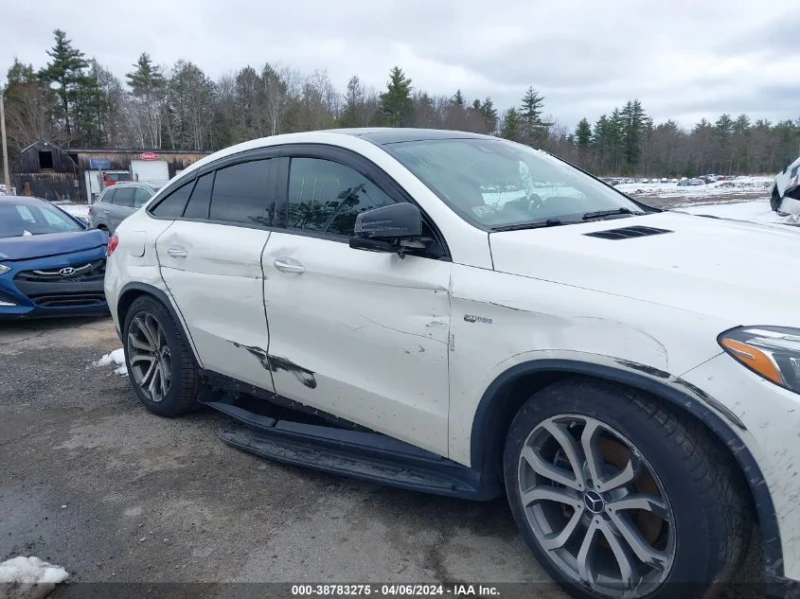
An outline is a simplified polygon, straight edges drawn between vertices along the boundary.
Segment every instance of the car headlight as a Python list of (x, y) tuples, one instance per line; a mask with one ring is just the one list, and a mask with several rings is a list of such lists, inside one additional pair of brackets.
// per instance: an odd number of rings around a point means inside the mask
[(800, 329), (770, 326), (752, 326), (733, 329), (720, 335), (718, 342), (728, 354), (748, 368), (770, 381), (785, 388), (800, 394)]
[(0, 265), (0, 275), (4, 274), (10, 271), (11, 269), (11, 267), (1, 264)]

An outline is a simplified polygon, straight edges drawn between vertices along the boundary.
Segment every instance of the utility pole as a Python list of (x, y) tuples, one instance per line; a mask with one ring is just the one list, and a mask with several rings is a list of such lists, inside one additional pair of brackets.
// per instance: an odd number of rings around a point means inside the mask
[(8, 156), (8, 150), (6, 134), (6, 128), (4, 106), (4, 90), (0, 90), (0, 143), (2, 144), (3, 164), (4, 182), (7, 193), (10, 193), (10, 178)]

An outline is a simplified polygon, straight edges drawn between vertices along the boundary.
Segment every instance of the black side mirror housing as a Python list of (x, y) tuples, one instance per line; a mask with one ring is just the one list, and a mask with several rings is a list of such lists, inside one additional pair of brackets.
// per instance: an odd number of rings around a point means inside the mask
[(354, 235), (350, 240), (350, 247), (356, 249), (387, 252), (404, 254), (406, 249), (415, 246), (412, 242), (419, 241), (423, 233), (422, 215), (419, 209), (413, 204), (402, 202), (379, 207), (361, 213), (357, 216), (354, 229)]

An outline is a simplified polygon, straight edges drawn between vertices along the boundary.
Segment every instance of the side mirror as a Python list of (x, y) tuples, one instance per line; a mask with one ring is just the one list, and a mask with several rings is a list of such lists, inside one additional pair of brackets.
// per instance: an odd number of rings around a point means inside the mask
[(417, 247), (422, 236), (422, 216), (420, 210), (412, 204), (403, 202), (384, 206), (363, 212), (357, 215), (354, 230), (354, 235), (350, 240), (350, 247), (356, 249), (389, 252), (399, 252), (402, 256), (405, 248)]

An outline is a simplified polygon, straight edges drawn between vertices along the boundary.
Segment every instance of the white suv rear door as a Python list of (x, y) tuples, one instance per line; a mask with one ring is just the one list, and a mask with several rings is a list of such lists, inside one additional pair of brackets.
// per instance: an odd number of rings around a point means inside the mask
[(178, 219), (157, 239), (156, 246), (163, 279), (185, 321), (204, 368), (273, 392), (272, 380), (266, 361), (269, 336), (263, 299), (261, 256), (270, 234), (267, 226), (274, 210), (274, 184), (269, 172), (276, 160), (264, 155), (250, 155), (228, 160), (207, 172), (200, 172), (192, 186), (191, 194)]
[(353, 250), (348, 245), (357, 212), (404, 199), (403, 192), (392, 180), (364, 159), (331, 147), (308, 146), (283, 149), (280, 161), (276, 222), (286, 228), (273, 230), (263, 254), (265, 299), (270, 331), (269, 357), (277, 394), (399, 438), (442, 455), (447, 455), (449, 394), (448, 369), (451, 264), (440, 242), (428, 257)]

